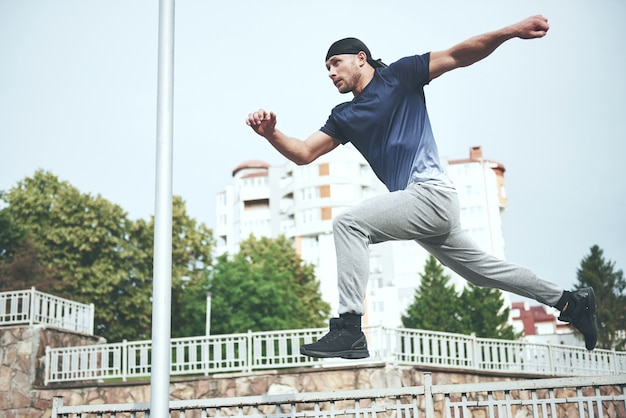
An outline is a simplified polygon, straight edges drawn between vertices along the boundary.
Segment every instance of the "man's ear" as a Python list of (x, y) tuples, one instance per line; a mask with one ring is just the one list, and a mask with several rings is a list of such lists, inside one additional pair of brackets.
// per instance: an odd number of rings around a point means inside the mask
[(367, 62), (367, 56), (365, 52), (364, 51), (360, 51), (357, 55), (358, 63), (360, 67), (364, 66)]

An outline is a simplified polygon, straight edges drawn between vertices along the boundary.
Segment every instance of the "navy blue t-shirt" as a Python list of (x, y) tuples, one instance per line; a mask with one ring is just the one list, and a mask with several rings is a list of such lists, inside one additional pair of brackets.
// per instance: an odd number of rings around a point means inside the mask
[(403, 58), (384, 68), (377, 68), (374, 77), (361, 93), (351, 101), (339, 105), (334, 108), (324, 126), (319, 130), (344, 143), (351, 142), (362, 154), (369, 163), (380, 180), (392, 191), (405, 189), (410, 183), (425, 182), (452, 187), (439, 160), (438, 152), (427, 113), (423, 88), (429, 81), (429, 63), (430, 53)]

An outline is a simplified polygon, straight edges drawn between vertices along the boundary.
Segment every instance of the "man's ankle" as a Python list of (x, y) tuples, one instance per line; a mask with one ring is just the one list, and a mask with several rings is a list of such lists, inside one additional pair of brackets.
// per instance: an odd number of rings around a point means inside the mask
[(569, 306), (569, 301), (571, 300), (571, 296), (572, 292), (565, 290), (564, 290), (559, 300), (554, 307), (560, 311), (561, 312), (565, 312), (566, 310)]
[(361, 331), (361, 315), (353, 313), (344, 313), (339, 315), (339, 316), (343, 321), (345, 328), (354, 331)]

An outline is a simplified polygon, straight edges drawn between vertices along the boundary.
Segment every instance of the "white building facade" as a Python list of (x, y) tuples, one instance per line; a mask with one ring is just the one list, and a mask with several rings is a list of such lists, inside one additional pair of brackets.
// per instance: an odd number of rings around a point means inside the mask
[[(217, 254), (238, 252), (240, 242), (251, 235), (273, 237), (284, 235), (292, 240), (303, 261), (314, 265), (323, 298), (331, 304), (333, 316), (338, 311), (336, 260), (332, 229), (332, 219), (342, 211), (372, 196), (388, 192), (358, 151), (349, 145), (339, 147), (306, 166), (298, 166), (290, 162), (279, 166), (271, 166), (261, 161), (246, 161), (233, 170), (233, 183), (217, 195), (215, 236), (218, 240)], [(458, 190), (461, 206), (461, 224), (486, 252), (504, 258), (501, 212), (506, 208), (504, 165), (483, 159), (481, 147), (473, 147), (467, 159), (443, 161), (449, 176)], [(401, 326), (401, 317), (413, 300), (428, 253), (413, 241), (399, 241), (371, 245), (370, 250), (370, 274), (366, 299), (366, 313), (363, 323), (374, 325)], [(460, 291), (466, 282), (448, 270)]]

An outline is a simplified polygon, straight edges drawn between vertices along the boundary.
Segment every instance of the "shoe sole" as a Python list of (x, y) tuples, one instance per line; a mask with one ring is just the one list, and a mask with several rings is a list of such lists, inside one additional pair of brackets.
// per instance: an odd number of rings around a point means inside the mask
[(335, 357), (347, 359), (361, 359), (369, 357), (369, 352), (366, 350), (348, 350), (336, 352), (324, 352), (307, 350), (301, 347), (300, 353), (303, 355), (316, 358), (335, 358)]
[(592, 287), (588, 288), (589, 311), (589, 312), (592, 316), (592, 320), (594, 324), (594, 327), (596, 331), (596, 335), (595, 340), (593, 344), (593, 347), (589, 348), (585, 347), (590, 351), (594, 349), (597, 343), (597, 324), (596, 311), (595, 296), (595, 292)]

